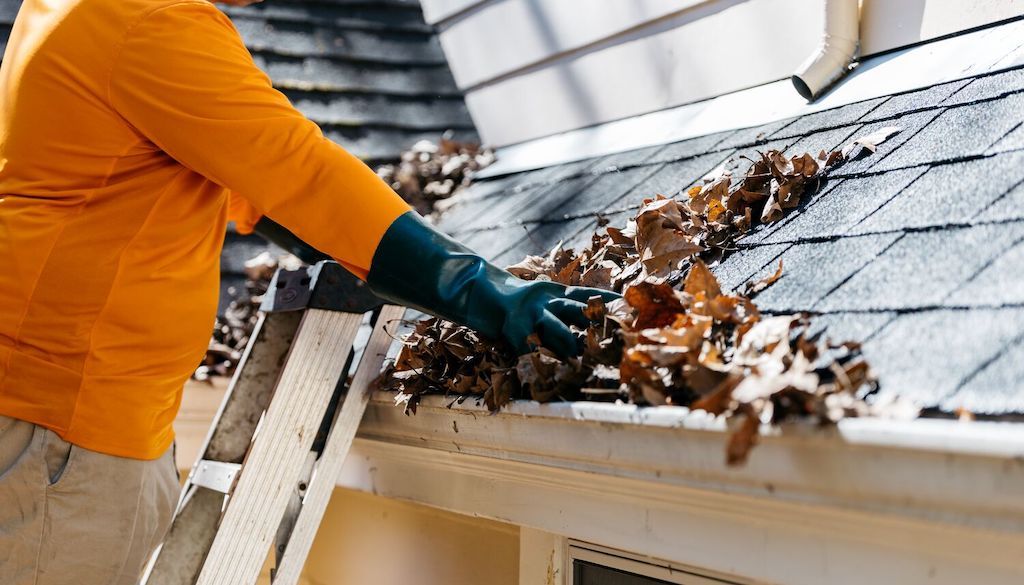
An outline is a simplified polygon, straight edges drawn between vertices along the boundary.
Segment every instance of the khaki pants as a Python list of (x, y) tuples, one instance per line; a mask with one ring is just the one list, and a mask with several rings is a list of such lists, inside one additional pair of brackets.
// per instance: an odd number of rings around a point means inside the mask
[(0, 585), (116, 585), (137, 583), (150, 554), (167, 530), (179, 491), (179, 483), (171, 449), (157, 460), (143, 461), (102, 454), (69, 444), (51, 431), (27, 422), (0, 416)]

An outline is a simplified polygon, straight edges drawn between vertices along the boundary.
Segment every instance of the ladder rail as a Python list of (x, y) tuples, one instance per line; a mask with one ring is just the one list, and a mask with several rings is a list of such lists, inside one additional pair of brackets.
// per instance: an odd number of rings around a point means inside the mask
[[(281, 370), (281, 366), (289, 351), (302, 318), (302, 312), (278, 312), (261, 315), (213, 420), (197, 460), (193, 465), (180, 495), (174, 518), (163, 543), (153, 554), (140, 583), (147, 585), (191, 585), (195, 582), (216, 532), (227, 491), (209, 489), (195, 483), (203, 464), (223, 455), (240, 462), (239, 447), (247, 448), (262, 412), (270, 402)], [(220, 429), (226, 422), (232, 432), (225, 435)]]
[(300, 512), (274, 576), (273, 585), (294, 585), (298, 583), (302, 570), (334, 489), (337, 480), (373, 391), (372, 383), (380, 373), (393, 339), (386, 328), (389, 323), (401, 318), (405, 308), (386, 304), (382, 309), (355, 373), (353, 380), (336, 417), (323, 451), (311, 478)]
[(332, 394), (340, 377), (363, 315), (307, 308), (293, 343), (265, 419), (252, 445), (198, 579), (197, 585), (249, 585), (256, 580), (284, 514), (293, 483), (300, 473)]
[[(387, 322), (402, 315), (403, 308), (382, 305), (365, 286), (333, 261), (293, 271), (278, 270), (264, 298), (261, 315), (218, 410), (199, 457), (190, 471), (168, 534), (151, 559), (141, 582), (147, 585), (249, 585), (257, 580), (276, 536), (283, 546), (278, 553), (280, 582), (297, 580), (368, 401), (371, 382), (379, 373), (392, 339), (384, 328)], [(381, 310), (371, 331), (366, 350), (354, 359), (352, 348), (367, 312)], [(337, 407), (352, 360), (359, 359), (351, 389)]]

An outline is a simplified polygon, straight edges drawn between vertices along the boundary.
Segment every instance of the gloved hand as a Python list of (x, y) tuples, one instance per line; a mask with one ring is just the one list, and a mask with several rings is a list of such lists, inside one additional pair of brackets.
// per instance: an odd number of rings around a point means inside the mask
[(543, 345), (561, 357), (578, 355), (582, 347), (568, 326), (587, 327), (588, 321), (582, 312), (589, 298), (596, 295), (608, 301), (620, 298), (616, 293), (591, 288), (571, 287), (548, 281), (526, 281), (492, 265), (466, 247), (433, 228), (414, 212), (408, 212), (397, 219), (383, 236), (374, 255), (367, 282), (374, 293), (383, 298), (470, 327), (491, 340), (505, 339), (520, 355), (532, 351), (527, 338), (535, 332)]

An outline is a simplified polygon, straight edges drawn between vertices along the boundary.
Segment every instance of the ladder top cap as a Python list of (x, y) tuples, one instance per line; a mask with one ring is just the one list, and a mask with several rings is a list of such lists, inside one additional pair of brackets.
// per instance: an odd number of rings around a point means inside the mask
[(350, 313), (364, 313), (381, 306), (384, 302), (373, 294), (367, 285), (333, 261), (323, 261), (314, 265), (297, 270), (286, 270), (280, 269), (276, 272), (264, 297), (261, 310), (268, 313), (273, 312), (296, 311), (311, 308)]

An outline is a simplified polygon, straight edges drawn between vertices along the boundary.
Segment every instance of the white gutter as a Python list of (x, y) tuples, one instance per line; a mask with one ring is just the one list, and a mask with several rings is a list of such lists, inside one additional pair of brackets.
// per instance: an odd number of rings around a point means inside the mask
[(825, 29), (823, 38), (817, 50), (797, 70), (791, 79), (798, 93), (809, 101), (818, 96), (849, 71), (849, 67), (857, 51), (859, 42), (859, 0), (825, 0)]
[(1009, 422), (963, 422), (948, 420), (914, 420), (848, 419), (831, 428), (795, 423), (762, 430), (760, 441), (746, 465), (735, 468), (725, 466), (726, 426), (722, 419), (676, 407), (645, 408), (603, 403), (538, 403), (518, 400), (494, 415), (473, 400), (449, 406), (454, 397), (424, 396), (415, 416), (405, 416), (391, 393), (381, 392), (374, 395), (360, 426), (359, 439), (382, 448), (386, 445), (417, 447), (426, 459), (439, 451), (534, 466), (594, 476), (635, 480), (661, 485), (778, 500), (1015, 532), (1024, 534), (1024, 502), (1018, 486), (1024, 485), (1024, 424)]

